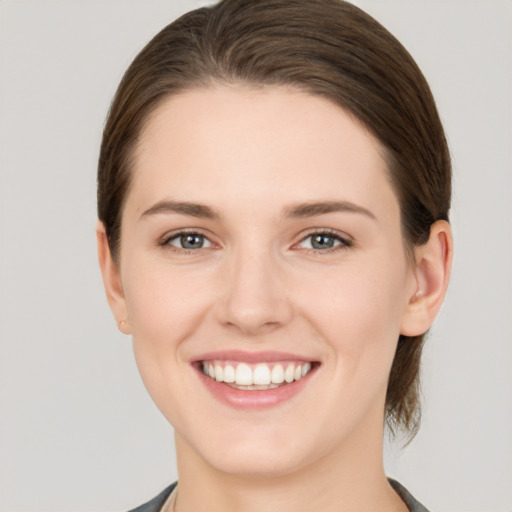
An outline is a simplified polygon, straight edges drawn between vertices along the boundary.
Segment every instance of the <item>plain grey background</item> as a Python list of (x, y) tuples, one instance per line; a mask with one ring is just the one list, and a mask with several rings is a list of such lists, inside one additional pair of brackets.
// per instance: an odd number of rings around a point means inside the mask
[[(135, 367), (130, 339), (119, 334), (106, 303), (97, 265), (95, 241), (95, 171), (102, 126), (112, 96), (126, 66), (146, 42), (177, 15), (209, 2), (194, 0), (60, 0), (13, 0), (0, 2), (0, 509), (5, 512), (123, 511), (153, 496), (176, 477), (172, 431), (146, 394)], [(448, 136), (454, 163), (454, 200), (452, 213), (456, 251), (452, 281), (447, 300), (426, 346), (423, 371), (424, 417), (419, 435), (407, 449), (386, 446), (388, 474), (396, 477), (433, 511), (512, 511), (512, 2), (503, 0), (361, 0), (356, 3), (376, 17), (400, 39), (416, 59), (431, 84)]]

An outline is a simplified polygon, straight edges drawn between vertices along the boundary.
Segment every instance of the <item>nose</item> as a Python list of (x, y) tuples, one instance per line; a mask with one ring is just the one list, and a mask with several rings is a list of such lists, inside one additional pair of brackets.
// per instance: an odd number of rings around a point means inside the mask
[(217, 304), (217, 312), (220, 322), (224, 325), (237, 330), (246, 335), (254, 336), (274, 331), (289, 322), (292, 316), (292, 306), (287, 293), (286, 281), (281, 267), (276, 257), (264, 251), (253, 252), (245, 251), (240, 251), (227, 260), (224, 274), (221, 300)]

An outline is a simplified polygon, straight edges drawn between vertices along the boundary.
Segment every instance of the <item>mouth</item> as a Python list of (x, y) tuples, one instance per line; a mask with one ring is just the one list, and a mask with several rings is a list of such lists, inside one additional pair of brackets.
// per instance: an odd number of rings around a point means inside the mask
[(314, 362), (295, 362), (291, 361), (274, 363), (268, 362), (253, 364), (243, 362), (219, 360), (203, 361), (200, 364), (203, 374), (217, 382), (224, 383), (232, 388), (250, 391), (274, 389), (297, 381), (308, 375), (313, 368)]
[(289, 354), (266, 353), (262, 354), (249, 354), (238, 352), (208, 354), (192, 363), (204, 385), (219, 400), (235, 408), (248, 409), (258, 409), (271, 407), (290, 399), (301, 391), (307, 384), (320, 365), (318, 361), (296, 358)]

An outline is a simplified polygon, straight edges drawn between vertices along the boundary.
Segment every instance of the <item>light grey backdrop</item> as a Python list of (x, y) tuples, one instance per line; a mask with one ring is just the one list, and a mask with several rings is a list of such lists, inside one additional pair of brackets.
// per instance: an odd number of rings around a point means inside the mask
[[(146, 394), (135, 367), (130, 340), (119, 334), (108, 310), (97, 267), (95, 241), (95, 168), (102, 126), (111, 97), (124, 69), (146, 41), (180, 13), (207, 3), (197, 0), (88, 0), (13, 0), (0, 2), (0, 509), (4, 512), (123, 511), (155, 494), (176, 477), (171, 431)], [(404, 451), (387, 447), (387, 470), (435, 511), (510, 512), (512, 505), (512, 235), (512, 2), (500, 0), (430, 1), (361, 0), (357, 3), (377, 18), (401, 40), (420, 64), (433, 88), (453, 152), (455, 179), (453, 217), (456, 251), (453, 279), (446, 303), (428, 343), (424, 360), (424, 422), (417, 439)]]

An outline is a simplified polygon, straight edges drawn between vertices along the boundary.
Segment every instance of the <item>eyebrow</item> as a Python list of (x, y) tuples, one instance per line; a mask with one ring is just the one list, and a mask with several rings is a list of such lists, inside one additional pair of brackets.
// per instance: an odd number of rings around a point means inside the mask
[[(375, 215), (369, 210), (363, 207), (347, 201), (314, 201), (294, 204), (287, 206), (283, 209), (283, 218), (301, 218), (318, 216), (331, 213), (357, 213), (362, 214), (376, 221)], [(191, 216), (196, 218), (217, 219), (221, 218), (220, 213), (207, 205), (189, 202), (166, 200), (162, 200), (143, 212), (141, 218), (147, 216), (159, 214), (169, 214), (173, 213)]]
[(158, 202), (154, 205), (142, 213), (141, 218), (147, 216), (158, 214), (175, 213), (200, 218), (215, 219), (219, 219), (220, 215), (217, 211), (210, 207), (205, 205), (188, 202), (180, 202), (169, 200), (164, 200)]
[(317, 202), (310, 202), (300, 203), (288, 206), (284, 210), (284, 217), (298, 218), (318, 216), (330, 213), (345, 212), (362, 214), (376, 221), (375, 215), (369, 210), (363, 207), (347, 201), (321, 201)]

